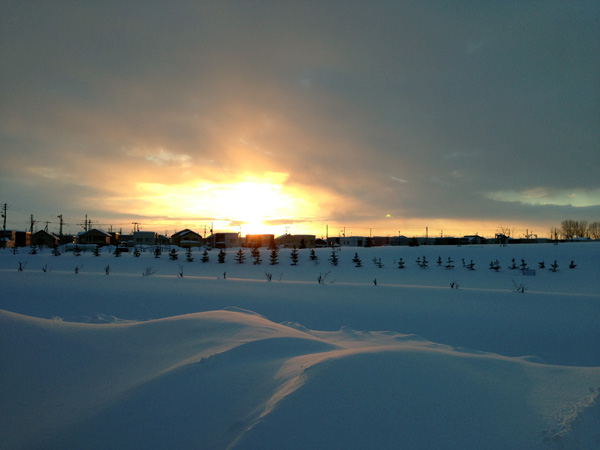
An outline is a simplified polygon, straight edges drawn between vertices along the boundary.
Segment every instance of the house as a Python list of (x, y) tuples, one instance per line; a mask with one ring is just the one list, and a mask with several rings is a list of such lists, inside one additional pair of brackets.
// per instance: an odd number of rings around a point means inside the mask
[(390, 242), (389, 245), (394, 246), (408, 246), (410, 242), (409, 238), (403, 235), (397, 235), (399, 236), (394, 236), (390, 238)]
[(262, 247), (271, 248), (275, 245), (275, 240), (273, 234), (259, 234), (255, 235), (245, 235), (244, 247), (258, 248)]
[(282, 246), (288, 248), (296, 247), (297, 248), (314, 248), (316, 245), (316, 235), (293, 235), (287, 234), (277, 237), (275, 240), (275, 244), (278, 246)]
[(119, 234), (119, 240), (118, 244), (121, 246), (133, 247), (133, 234)]
[(338, 246), (361, 247), (365, 246), (367, 242), (367, 238), (362, 236), (344, 236), (342, 237), (331, 237), (327, 239), (328, 245), (332, 247)]
[(109, 232), (110, 238), (110, 245), (116, 246), (120, 244), (120, 234), (117, 232), (111, 232), (113, 231)]
[(483, 237), (476, 235), (466, 235), (468, 236), (463, 236), (460, 241), (461, 245), (478, 245), (487, 244), (487, 239)]
[(10, 239), (11, 241), (12, 235), (12, 231), (8, 230), (0, 230), (0, 248), (4, 248), (8, 246), (7, 244)]
[(170, 239), (165, 235), (161, 234), (157, 234), (157, 245), (162, 246), (169, 246), (170, 244)]
[(7, 230), (3, 237), (2, 244), (5, 247), (12, 248), (21, 247), (25, 247), (30, 246), (31, 233), (23, 231), (9, 231)]
[(315, 240), (315, 247), (318, 248), (326, 248), (327, 246), (327, 241), (323, 239), (319, 238), (318, 238), (316, 239)]
[(186, 248), (195, 247), (199, 247), (204, 245), (204, 241), (203, 237), (199, 234), (189, 229), (185, 229), (175, 233), (171, 237), (171, 244), (177, 246)]
[(110, 245), (112, 236), (108, 233), (101, 230), (96, 229), (92, 229), (87, 231), (79, 233), (77, 236), (77, 244), (86, 245), (96, 245), (101, 246)]
[(151, 231), (134, 231), (133, 233), (131, 243), (132, 241), (133, 246), (153, 246), (158, 244), (158, 233)]
[(367, 238), (368, 240), (366, 245), (377, 246), (384, 246), (399, 245), (399, 236), (375, 236), (371, 238)]
[(434, 245), (460, 245), (460, 238), (453, 237), (449, 236), (445, 236), (441, 237), (436, 237), (434, 243)]
[(213, 248), (225, 248), (240, 247), (242, 242), (238, 233), (214, 233), (207, 238), (209, 245)]
[(53, 248), (58, 245), (59, 245), (60, 241), (60, 236), (48, 232), (44, 230), (40, 230), (31, 236), (31, 245), (33, 246)]

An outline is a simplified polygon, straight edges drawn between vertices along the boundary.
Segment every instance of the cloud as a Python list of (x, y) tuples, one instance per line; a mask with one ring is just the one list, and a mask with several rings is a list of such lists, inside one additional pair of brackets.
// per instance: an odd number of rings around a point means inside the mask
[[(594, 51), (600, 44), (593, 16), (600, 13), (598, 5), (552, 1), (541, 4), (451, 6), (442, 1), (429, 4), (393, 2), (376, 7), (352, 1), (342, 9), (330, 2), (316, 5), (177, 2), (152, 2), (102, 5), (5, 3), (0, 6), (0, 97), (1, 184), (4, 195), (44, 211), (60, 209), (66, 198), (74, 210), (82, 206), (107, 216), (133, 211), (148, 200), (135, 197), (136, 185), (185, 186), (237, 183), (250, 174), (285, 173), (282, 187), (315, 207), (308, 220), (361, 223), (391, 215), (392, 220), (545, 220), (560, 222), (575, 204), (581, 214), (589, 214), (597, 204), (600, 130), (597, 74), (600, 63)], [(34, 200), (43, 188), (46, 201)], [(168, 215), (183, 218), (183, 208)], [(145, 209), (148, 217), (163, 216)]]
[(513, 191), (499, 191), (486, 193), (487, 197), (493, 200), (504, 202), (519, 202), (530, 205), (549, 205), (560, 206), (589, 207), (600, 206), (600, 189), (592, 190), (575, 189), (567, 190), (561, 190), (545, 188), (533, 188), (521, 192)]
[(169, 165), (181, 168), (187, 168), (191, 167), (191, 156), (184, 154), (177, 154), (168, 150), (161, 148), (154, 150), (148, 150), (135, 148), (128, 152), (128, 154), (135, 157), (141, 157), (159, 166)]

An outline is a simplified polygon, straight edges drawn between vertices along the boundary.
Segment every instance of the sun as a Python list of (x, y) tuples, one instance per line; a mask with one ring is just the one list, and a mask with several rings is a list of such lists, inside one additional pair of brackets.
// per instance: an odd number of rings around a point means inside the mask
[(287, 174), (273, 173), (266, 173), (259, 176), (246, 176), (233, 183), (219, 183), (203, 181), (188, 184), (174, 185), (150, 184), (140, 184), (136, 187), (141, 195), (137, 197), (145, 202), (144, 213), (167, 215), (172, 217), (201, 218), (213, 218), (221, 224), (229, 223), (233, 227), (242, 227), (242, 234), (258, 234), (265, 233), (271, 228), (268, 224), (307, 215), (307, 211), (311, 208), (304, 199), (302, 193), (285, 186)]
[(231, 185), (221, 185), (216, 188), (214, 194), (213, 210), (220, 216), (238, 222), (242, 222), (246, 232), (251, 233), (256, 233), (265, 228), (265, 222), (281, 219), (287, 217), (295, 217), (297, 201), (290, 196), (282, 192), (282, 185), (265, 182), (244, 181)]

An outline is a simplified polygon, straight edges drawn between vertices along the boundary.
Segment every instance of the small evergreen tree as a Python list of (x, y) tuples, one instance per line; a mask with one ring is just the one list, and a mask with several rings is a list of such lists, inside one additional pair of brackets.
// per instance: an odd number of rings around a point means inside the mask
[(192, 255), (192, 248), (190, 247), (188, 247), (186, 251), (186, 261), (189, 262), (193, 262), (194, 258)]
[(290, 254), (291, 264), (292, 265), (297, 265), (299, 257), (298, 254), (298, 250), (295, 245), (294, 246)]
[(93, 255), (96, 257), (100, 256), (99, 246), (97, 244), (93, 251)]
[(337, 266), (339, 261), (338, 259), (337, 252), (336, 250), (332, 250), (331, 255), (329, 259), (331, 263), (333, 266)]
[(256, 265), (260, 265), (262, 261), (262, 260), (260, 257), (260, 252), (259, 247), (255, 246), (253, 246), (251, 250), (251, 256), (253, 259), (253, 264)]
[(121, 255), (121, 249), (117, 246), (115, 246), (115, 248), (113, 252), (113, 255), (116, 257), (120, 257)]
[(162, 251), (160, 247), (158, 245), (154, 250), (154, 258), (160, 258)]
[(218, 256), (218, 263), (220, 264), (225, 263), (225, 261), (226, 253), (224, 249), (220, 249)]
[(61, 252), (60, 252), (57, 244), (54, 244), (52, 252), (53, 256), (60, 256), (61, 254)]
[(236, 253), (236, 255), (234, 258), (235, 261), (239, 264), (243, 264), (246, 258), (246, 257), (241, 247)]
[(405, 264), (402, 258), (400, 258), (397, 264), (398, 264), (398, 268), (400, 269), (404, 269), (405, 268)]
[(75, 248), (73, 250), (73, 254), (76, 256), (80, 256), (81, 254), (81, 250), (77, 244), (76, 244)]
[(209, 260), (209, 254), (207, 249), (205, 248), (202, 254), (201, 261), (203, 263), (207, 263)]
[(385, 265), (382, 262), (381, 258), (379, 258), (373, 257), (373, 263), (379, 268), (381, 268)]
[(138, 258), (141, 254), (140, 250), (136, 247), (133, 252), (134, 257)]
[(318, 255), (317, 257), (316, 253), (314, 249), (311, 249), (310, 252), (309, 257), (311, 261), (317, 261), (318, 259)]
[(178, 259), (178, 253), (176, 249), (174, 248), (172, 248), (169, 253), (169, 259), (173, 261)]
[(356, 252), (352, 260), (355, 265), (355, 267), (362, 267), (362, 262), (360, 258)]
[(273, 247), (271, 251), (269, 261), (270, 265), (274, 265), (278, 264), (278, 251), (279, 251), (277, 247)]
[(499, 271), (501, 267), (499, 261), (497, 260), (493, 261), (490, 261), (490, 265), (489, 266), (490, 270), (493, 270), (497, 272)]

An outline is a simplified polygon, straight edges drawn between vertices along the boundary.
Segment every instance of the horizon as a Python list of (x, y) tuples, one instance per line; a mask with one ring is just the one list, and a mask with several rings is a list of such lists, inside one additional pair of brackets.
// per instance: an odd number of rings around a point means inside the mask
[[(133, 221), (129, 222), (104, 222), (85, 217), (80, 221), (65, 218), (63, 225), (63, 235), (71, 235), (75, 236), (86, 231), (86, 219), (88, 229), (97, 229), (107, 232), (117, 232), (124, 235), (131, 234), (135, 231), (151, 231), (168, 237), (180, 231), (188, 229), (206, 237), (214, 233), (236, 233), (241, 236), (264, 234), (277, 236), (286, 235), (313, 235), (317, 238), (336, 237), (390, 237), (401, 236), (409, 238), (416, 237), (423, 238), (428, 237), (433, 239), (438, 237), (453, 238), (474, 235), (492, 239), (497, 234), (506, 234), (512, 238), (552, 238), (551, 231), (555, 229), (560, 230), (561, 222), (539, 230), (531, 228), (510, 227), (500, 224), (495, 227), (487, 229), (473, 225), (461, 224), (454, 224), (456, 228), (448, 227), (434, 227), (426, 226), (402, 227), (398, 230), (387, 228), (356, 226), (347, 226), (321, 221), (318, 226), (310, 224), (304, 226), (278, 225), (273, 226), (265, 225), (246, 228), (249, 224), (237, 223), (231, 226), (232, 221), (223, 220), (205, 221), (191, 221), (170, 224), (160, 223), (156, 225)], [(23, 222), (19, 225), (17, 220), (11, 219), (11, 211), (9, 207), (7, 214), (7, 231), (29, 231), (31, 227), (30, 217), (34, 217), (33, 233), (47, 229), (48, 232), (58, 235), (60, 228), (60, 220), (38, 220), (35, 215), (24, 215), (20, 213), (14, 214), (23, 216)]]

